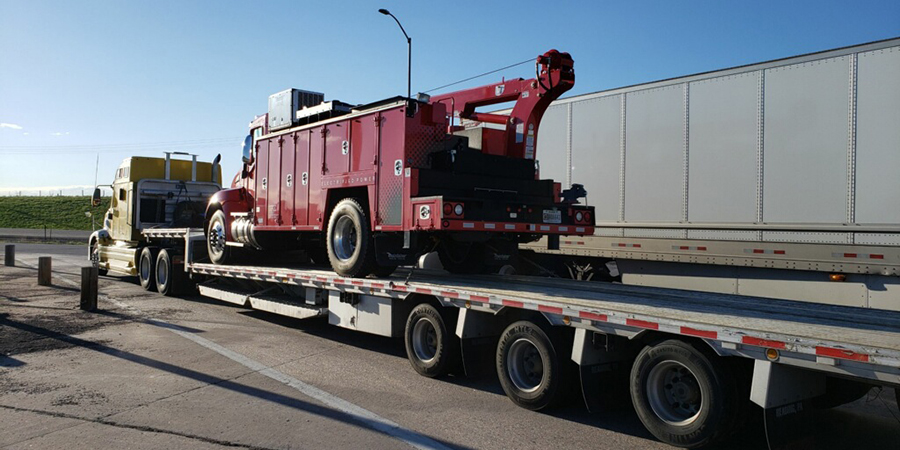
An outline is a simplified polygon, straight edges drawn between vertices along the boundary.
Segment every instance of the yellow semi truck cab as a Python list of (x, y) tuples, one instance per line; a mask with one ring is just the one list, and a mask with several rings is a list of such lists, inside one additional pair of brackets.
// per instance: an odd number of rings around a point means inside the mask
[[(112, 190), (110, 207), (103, 217), (103, 228), (94, 232), (89, 239), (90, 257), (101, 271), (113, 271), (130, 275), (137, 275), (138, 258), (143, 248), (151, 244), (142, 235), (143, 230), (151, 228), (198, 228), (203, 226), (203, 217), (209, 197), (221, 189), (221, 169), (218, 156), (212, 163), (197, 161), (197, 156), (179, 152), (165, 152), (165, 158), (134, 156), (124, 159), (116, 171), (114, 180), (109, 186)], [(94, 191), (93, 205), (99, 205), (100, 188)], [(186, 156), (191, 159), (177, 159), (172, 156)]]

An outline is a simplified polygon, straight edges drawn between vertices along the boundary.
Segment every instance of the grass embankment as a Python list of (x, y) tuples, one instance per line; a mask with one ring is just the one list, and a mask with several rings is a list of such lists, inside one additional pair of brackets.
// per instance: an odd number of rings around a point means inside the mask
[(89, 211), (94, 215), (97, 226), (102, 226), (102, 219), (103, 215), (109, 207), (109, 197), (103, 198), (101, 206), (95, 208), (90, 206), (91, 198), (84, 196), (56, 196), (48, 197), (14, 196), (12, 197), (0, 197), (0, 228), (28, 228), (41, 229), (45, 227), (49, 229), (78, 230), (92, 230), (92, 219), (84, 214)]

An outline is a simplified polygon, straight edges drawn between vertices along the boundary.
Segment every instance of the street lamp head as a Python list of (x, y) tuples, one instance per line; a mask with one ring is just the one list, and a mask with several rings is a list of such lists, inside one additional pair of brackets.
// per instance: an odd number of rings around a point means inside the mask
[(390, 12), (386, 9), (382, 9), (384, 8), (380, 9), (379, 8), (378, 12), (384, 15), (390, 15)]

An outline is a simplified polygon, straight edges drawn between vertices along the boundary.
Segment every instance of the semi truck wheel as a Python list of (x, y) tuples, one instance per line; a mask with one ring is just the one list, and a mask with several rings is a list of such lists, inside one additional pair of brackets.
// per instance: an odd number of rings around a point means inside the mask
[(142, 288), (149, 291), (155, 289), (156, 285), (156, 274), (155, 267), (158, 251), (157, 247), (145, 247), (141, 252), (138, 263), (138, 275)]
[(98, 275), (104, 276), (108, 274), (108, 270), (99, 267), (100, 260), (99, 243), (97, 239), (93, 239), (90, 241), (89, 252), (89, 257), (93, 267), (98, 268)]
[(217, 264), (227, 264), (233, 262), (233, 252), (231, 248), (226, 245), (226, 231), (227, 223), (225, 213), (221, 210), (217, 210), (210, 220), (209, 227), (207, 231), (207, 242), (208, 254), (212, 263)]
[(405, 345), (408, 358), (415, 371), (421, 375), (432, 378), (445, 375), (452, 366), (451, 362), (459, 353), (458, 346), (450, 326), (437, 308), (427, 303), (423, 303), (415, 307), (408, 317), (405, 328)]
[(496, 353), (496, 368), (503, 389), (509, 398), (517, 405), (530, 410), (540, 410), (550, 405), (556, 398), (561, 385), (562, 372), (557, 352), (547, 332), (536, 324), (529, 321), (518, 321), (507, 327), (500, 338)]
[(329, 260), (334, 271), (341, 276), (352, 277), (364, 277), (372, 273), (376, 266), (374, 248), (374, 240), (370, 230), (369, 220), (366, 213), (357, 201), (351, 197), (340, 201), (335, 207), (331, 215), (327, 229), (327, 247)]
[(159, 293), (166, 296), (172, 296), (181, 292), (185, 282), (185, 274), (183, 264), (174, 264), (173, 260), (174, 252), (170, 249), (163, 249), (159, 251), (156, 262), (156, 286)]
[(739, 408), (746, 404), (739, 398), (736, 379), (731, 372), (727, 361), (716, 361), (688, 343), (676, 340), (668, 340), (644, 348), (638, 355), (632, 367), (630, 379), (630, 390), (633, 404), (640, 419), (647, 429), (660, 440), (671, 445), (687, 448), (695, 448), (714, 444), (729, 436), (734, 429), (739, 415)]

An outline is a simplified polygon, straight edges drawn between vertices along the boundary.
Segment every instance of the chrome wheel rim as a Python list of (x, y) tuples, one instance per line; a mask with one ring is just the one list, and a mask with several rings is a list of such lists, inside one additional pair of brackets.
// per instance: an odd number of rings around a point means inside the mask
[(650, 406), (658, 418), (668, 424), (676, 426), (686, 426), (696, 421), (702, 410), (703, 391), (693, 372), (683, 364), (676, 361), (663, 361), (652, 368), (648, 375), (646, 390)]
[(214, 222), (210, 227), (208, 234), (209, 250), (212, 253), (218, 255), (223, 253), (225, 248), (225, 241), (226, 241), (224, 228), (221, 222)]
[(427, 364), (434, 360), (437, 354), (438, 341), (436, 329), (434, 325), (428, 318), (422, 317), (415, 324), (412, 331), (412, 345), (414, 353), (417, 359)]
[(341, 216), (334, 225), (331, 240), (334, 253), (337, 258), (342, 261), (346, 261), (352, 258), (357, 248), (357, 243), (358, 239), (356, 227), (352, 219), (348, 216)]
[(99, 244), (95, 241), (91, 243), (90, 261), (94, 268), (99, 268)]
[(533, 392), (537, 390), (543, 381), (544, 373), (544, 361), (537, 347), (529, 340), (524, 338), (520, 338), (511, 345), (506, 357), (507, 367), (507, 371), (510, 379), (516, 388), (524, 392)]

